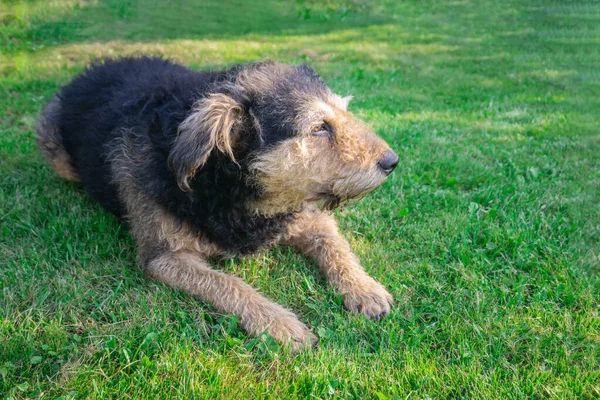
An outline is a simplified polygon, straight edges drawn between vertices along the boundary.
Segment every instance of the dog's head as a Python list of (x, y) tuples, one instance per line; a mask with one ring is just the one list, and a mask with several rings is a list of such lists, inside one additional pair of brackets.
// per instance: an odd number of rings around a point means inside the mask
[(264, 214), (292, 211), (307, 203), (315, 203), (333, 207), (346, 200), (361, 197), (382, 184), (398, 163), (398, 157), (383, 140), (373, 133), (367, 125), (346, 110), (350, 97), (341, 97), (333, 93), (310, 67), (266, 62), (243, 65), (230, 70), (231, 78), (217, 85), (209, 95), (199, 100), (192, 111), (179, 127), (179, 134), (169, 158), (182, 190), (190, 190), (188, 182), (205, 163), (213, 152), (221, 152), (236, 162), (244, 165), (251, 183), (259, 186), (261, 197), (249, 205), (256, 212)]

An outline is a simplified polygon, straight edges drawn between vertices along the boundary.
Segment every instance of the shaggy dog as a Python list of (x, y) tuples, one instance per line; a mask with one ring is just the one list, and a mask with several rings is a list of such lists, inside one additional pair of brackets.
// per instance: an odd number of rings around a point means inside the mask
[(350, 310), (378, 320), (389, 312), (393, 297), (366, 273), (338, 231), (335, 219), (328, 210), (349, 199), (359, 198), (382, 184), (398, 163), (398, 156), (362, 122), (346, 110), (349, 99), (333, 94), (316, 73), (307, 65), (293, 66), (271, 62), (259, 62), (235, 66), (225, 71), (197, 72), (161, 59), (144, 57), (107, 60), (84, 71), (49, 102), (37, 121), (36, 141), (47, 162), (61, 177), (80, 182), (94, 199), (119, 218), (126, 220), (136, 241), (142, 267), (149, 276), (215, 305), (220, 312), (236, 314), (246, 332), (256, 335), (266, 332), (295, 349), (316, 343), (315, 335), (292, 312), (264, 297), (240, 279), (212, 269), (207, 259), (212, 256), (248, 255), (275, 244), (293, 245), (314, 259), (327, 278), (344, 296), (344, 305)]

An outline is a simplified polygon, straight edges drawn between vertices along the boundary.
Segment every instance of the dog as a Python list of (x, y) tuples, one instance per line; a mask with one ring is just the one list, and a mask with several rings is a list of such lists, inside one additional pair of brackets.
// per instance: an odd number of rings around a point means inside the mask
[(367, 125), (346, 110), (351, 97), (336, 96), (313, 69), (306, 65), (289, 65), (270, 61), (241, 64), (222, 71), (197, 72), (161, 58), (131, 57), (98, 61), (64, 87), (47, 105), (36, 122), (36, 142), (46, 160), (59, 176), (81, 183), (90, 195), (115, 216), (126, 221), (136, 242), (141, 267), (150, 277), (213, 304), (220, 312), (237, 315), (244, 330), (251, 335), (266, 333), (296, 350), (316, 344), (316, 336), (292, 312), (263, 296), (240, 279), (211, 268), (208, 257), (248, 255), (277, 244), (291, 245), (315, 260), (321, 271), (343, 296), (345, 308), (377, 320), (389, 313), (393, 299), (383, 286), (368, 275), (340, 233), (331, 210), (349, 199), (358, 199), (383, 184), (400, 159)]

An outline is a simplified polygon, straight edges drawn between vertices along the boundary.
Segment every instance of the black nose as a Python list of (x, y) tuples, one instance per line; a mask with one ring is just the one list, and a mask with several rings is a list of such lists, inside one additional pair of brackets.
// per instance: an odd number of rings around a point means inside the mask
[(397, 165), (399, 161), (399, 159), (398, 155), (391, 151), (385, 153), (383, 158), (378, 162), (379, 166), (388, 174), (389, 174), (394, 170)]

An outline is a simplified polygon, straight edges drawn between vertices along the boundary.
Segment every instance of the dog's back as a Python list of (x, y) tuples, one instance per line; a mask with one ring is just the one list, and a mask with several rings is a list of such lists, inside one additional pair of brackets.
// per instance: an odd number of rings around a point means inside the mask
[(175, 102), (180, 109), (171, 114), (176, 120), (169, 123), (179, 124), (195, 100), (219, 74), (212, 73), (199, 73), (161, 59), (142, 57), (106, 61), (91, 67), (78, 76), (50, 101), (39, 117), (36, 127), (36, 137), (37, 143), (47, 161), (59, 175), (69, 180), (80, 181), (97, 201), (119, 217), (125, 214), (111, 177), (107, 158), (114, 142), (128, 127), (147, 127), (153, 122), (155, 109), (168, 102), (172, 106)]

